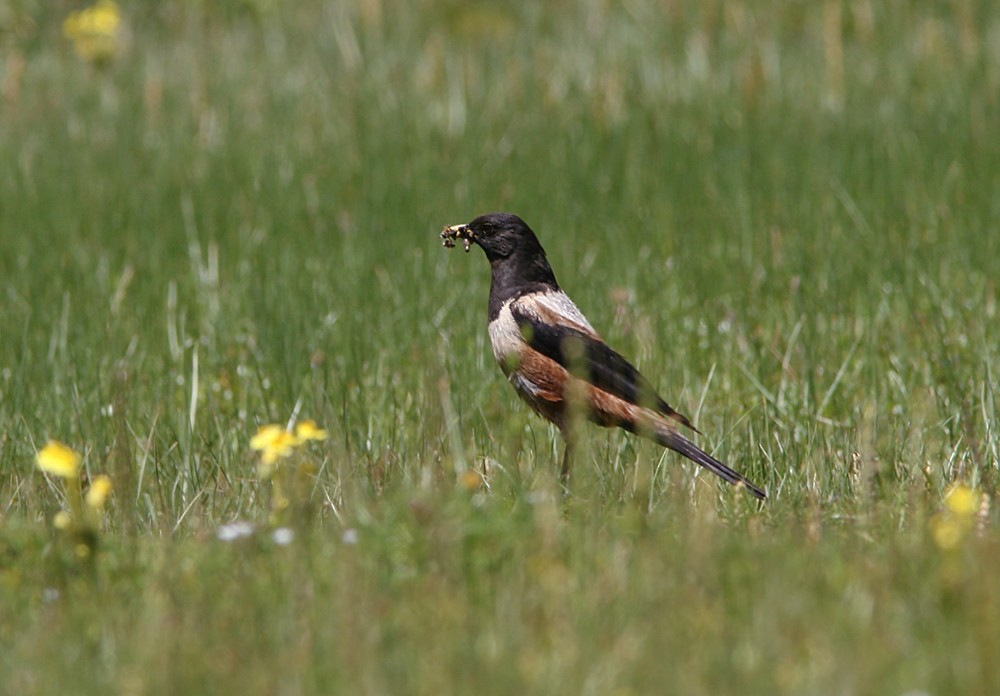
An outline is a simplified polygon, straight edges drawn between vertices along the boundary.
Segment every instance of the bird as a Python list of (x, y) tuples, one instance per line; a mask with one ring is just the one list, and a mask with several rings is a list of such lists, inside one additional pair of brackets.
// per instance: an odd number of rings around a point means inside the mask
[(575, 422), (583, 418), (605, 427), (617, 427), (649, 439), (688, 458), (733, 485), (744, 487), (757, 499), (766, 500), (766, 491), (697, 446), (681, 431), (682, 427), (700, 434), (689, 419), (668, 404), (649, 381), (627, 359), (610, 347), (559, 285), (542, 246), (533, 230), (516, 214), (499, 212), (484, 214), (467, 223), (446, 226), (440, 235), (444, 246), (452, 249), (459, 240), (467, 253), (474, 244), (482, 249), (491, 267), (491, 286), (488, 305), (488, 332), (495, 359), (523, 402), (558, 428), (566, 444), (560, 475), (564, 490), (568, 490)]

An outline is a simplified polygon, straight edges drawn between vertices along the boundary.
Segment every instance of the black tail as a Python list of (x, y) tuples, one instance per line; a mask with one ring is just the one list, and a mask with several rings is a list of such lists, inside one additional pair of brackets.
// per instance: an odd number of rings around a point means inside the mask
[(746, 478), (702, 450), (679, 433), (671, 429), (664, 432), (655, 432), (655, 439), (660, 444), (679, 453), (712, 472), (729, 483), (738, 486), (743, 485), (757, 498), (763, 500), (767, 497), (765, 492)]

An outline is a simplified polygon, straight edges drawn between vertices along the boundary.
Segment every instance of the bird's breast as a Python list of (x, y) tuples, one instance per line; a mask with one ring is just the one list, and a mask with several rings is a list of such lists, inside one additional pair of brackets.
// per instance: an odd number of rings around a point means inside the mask
[(488, 328), (491, 344), (495, 359), (505, 374), (509, 376), (519, 363), (526, 343), (518, 325), (510, 310), (510, 302), (506, 302), (502, 307), (497, 317), (490, 321)]

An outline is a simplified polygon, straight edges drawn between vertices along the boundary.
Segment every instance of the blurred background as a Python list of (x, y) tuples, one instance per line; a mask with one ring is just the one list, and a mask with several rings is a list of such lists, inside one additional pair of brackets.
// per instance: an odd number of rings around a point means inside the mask
[[(152, 637), (181, 620), (173, 661), (158, 662), (155, 639), (126, 648), (134, 617), (123, 608), (103, 633), (88, 679), (103, 689), (145, 684), (173, 691), (201, 681), (196, 655), (213, 655), (227, 678), (245, 669), (245, 688), (271, 688), (272, 646), (254, 642), (257, 613), (337, 654), (331, 668), (300, 671), (299, 692), (328, 683), (374, 692), (402, 690), (411, 669), (425, 690), (457, 683), (473, 688), (641, 692), (668, 682), (681, 691), (838, 692), (991, 692), (998, 675), (975, 659), (997, 645), (989, 571), (940, 575), (926, 523), (954, 483), (985, 493), (981, 547), (996, 550), (997, 414), (997, 279), (1000, 273), (1000, 13), (992, 0), (453, 2), (210, 0), (0, 1), (0, 519), (0, 574), (12, 592), (5, 652), (22, 688), (45, 683), (42, 663), (16, 657), (48, 654), (55, 678), (82, 670), (70, 647), (91, 619), (72, 613), (52, 621), (70, 637), (44, 650), (50, 626), (37, 618), (49, 569), (44, 525), (59, 498), (32, 465), (36, 450), (53, 437), (84, 453), (85, 473), (109, 472), (116, 485), (107, 514), (111, 571), (102, 590), (131, 607), (168, 606), (138, 619)], [(567, 519), (533, 513), (537, 491), (550, 491), (560, 455), (558, 435), (520, 404), (493, 363), (485, 331), (489, 270), (481, 255), (441, 249), (440, 228), (498, 209), (518, 213), (537, 231), (561, 283), (604, 335), (707, 434), (698, 442), (769, 490), (772, 502), (761, 512), (656, 448), (619, 433), (592, 430)], [(268, 517), (268, 487), (258, 479), (248, 440), (262, 423), (286, 423), (294, 412), (327, 428), (312, 489), (322, 554), (340, 559), (335, 580), (357, 584), (349, 602), (300, 566), (323, 609), (360, 632), (374, 611), (382, 623), (351, 653), (336, 630), (314, 624), (315, 604), (275, 607), (268, 598), (290, 578), (271, 579), (272, 555), (217, 559), (201, 542), (227, 521)], [(338, 545), (342, 529), (360, 529), (369, 550), (346, 562)], [(220, 613), (237, 648), (221, 648), (206, 625)], [(430, 660), (405, 647), (415, 635), (439, 639)], [(235, 572), (249, 593), (214, 606)], [(465, 506), (469, 470), (481, 476), (480, 506)], [(484, 619), (483, 586), (506, 598)], [(462, 638), (483, 620), (492, 632), (477, 643)], [(558, 578), (595, 584), (564, 595)], [(181, 549), (156, 547), (154, 539), (195, 540)], [(257, 671), (233, 656), (242, 650), (260, 657)], [(518, 664), (508, 681), (491, 681), (503, 664)], [(894, 557), (899, 573), (869, 562)], [(176, 604), (159, 593), (177, 582)], [(789, 555), (806, 538), (814, 551)], [(663, 608), (695, 607), (682, 617)]]

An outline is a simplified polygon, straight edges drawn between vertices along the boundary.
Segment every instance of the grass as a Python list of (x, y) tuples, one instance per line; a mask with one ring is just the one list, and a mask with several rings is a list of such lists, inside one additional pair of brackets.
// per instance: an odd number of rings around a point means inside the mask
[[(100, 67), (78, 58), (59, 26), (76, 3), (13, 2), (0, 13), (0, 162), (0, 588), (0, 672), (5, 693), (408, 693), (996, 693), (1000, 642), (1000, 538), (994, 499), (998, 481), (997, 282), (1000, 272), (999, 18), (989, 2), (645, 3), (540, 4), (171, 2), (124, 4), (125, 41), (117, 58)], [(538, 232), (560, 280), (600, 330), (707, 433), (700, 442), (770, 491), (763, 507), (649, 444), (619, 433), (590, 429), (568, 502), (556, 496), (559, 436), (520, 405), (491, 360), (484, 324), (489, 273), (480, 255), (442, 251), (436, 232), (490, 210), (518, 211)], [(250, 438), (262, 423), (285, 423), (296, 409), (331, 432), (302, 457), (315, 467), (288, 546), (272, 539), (272, 483), (259, 480)], [(116, 482), (96, 555), (82, 561), (51, 519), (64, 504), (62, 486), (34, 469), (35, 452), (52, 437), (81, 450), (88, 478), (107, 472)], [(977, 488), (987, 501), (956, 548), (939, 547), (932, 530), (954, 482)], [(239, 519), (257, 525), (255, 535), (224, 543), (216, 530)]]

